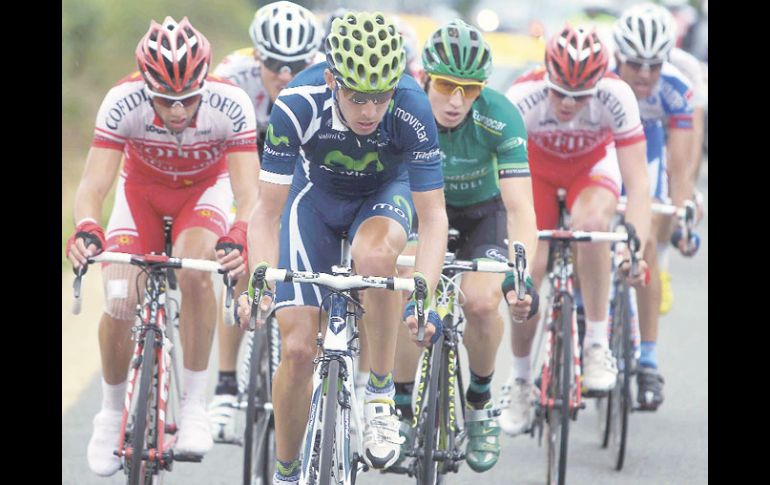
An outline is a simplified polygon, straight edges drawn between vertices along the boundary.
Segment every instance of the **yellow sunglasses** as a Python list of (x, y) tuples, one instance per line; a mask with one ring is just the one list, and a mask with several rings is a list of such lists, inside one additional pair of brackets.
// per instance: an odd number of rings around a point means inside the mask
[(460, 82), (440, 75), (429, 74), (429, 79), (431, 80), (434, 87), (440, 94), (451, 96), (459, 89), (461, 93), (466, 99), (473, 99), (479, 96), (486, 83), (477, 81)]

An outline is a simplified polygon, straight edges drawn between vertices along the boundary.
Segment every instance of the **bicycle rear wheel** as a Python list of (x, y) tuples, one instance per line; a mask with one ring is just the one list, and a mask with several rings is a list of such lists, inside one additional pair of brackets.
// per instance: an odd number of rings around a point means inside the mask
[[(323, 425), (320, 446), (320, 454), (318, 476), (318, 481), (319, 485), (329, 485), (333, 483), (337, 483), (338, 463), (335, 463), (336, 451), (336, 417), (338, 401), (338, 397), (339, 361), (332, 359), (328, 366), (327, 389), (324, 401), (322, 414), (323, 418)], [(334, 476), (335, 481), (331, 481)]]
[(128, 466), (128, 485), (142, 485), (152, 483), (152, 467), (141, 458), (147, 448), (148, 428), (148, 404), (150, 392), (153, 387), (153, 370), (155, 366), (155, 331), (151, 328), (147, 328), (144, 338), (144, 345), (140, 364), (141, 368), (139, 387), (136, 397), (134, 412), (132, 418), (132, 428), (127, 439), (131, 443), (132, 453)]
[(551, 380), (548, 387), (548, 397), (554, 399), (554, 405), (548, 407), (546, 423), (547, 429), (547, 457), (548, 461), (547, 472), (547, 484), (552, 485), (564, 485), (566, 481), (566, 472), (569, 430), (571, 389), (574, 368), (572, 352), (572, 334), (573, 300), (569, 294), (562, 294), (558, 322), (559, 328), (555, 330), (556, 334), (555, 344), (552, 349), (551, 364)]
[(271, 334), (272, 326), (277, 324), (273, 318), (269, 318), (264, 328), (255, 331), (249, 336), (252, 340), (249, 358), (249, 383), (247, 393), (247, 404), (244, 437), (244, 454), (243, 485), (262, 485), (271, 484), (274, 471), (275, 457), (275, 426), (272, 410), (265, 410), (265, 404), (272, 404), (272, 397), (271, 346), (269, 340)]
[(434, 451), (438, 449), (438, 440), (439, 436), (437, 432), (439, 425), (438, 419), (439, 387), (440, 367), (442, 362), (443, 346), (444, 337), (442, 335), (437, 342), (429, 348), (429, 356), (423, 355), (423, 359), (430, 359), (422, 362), (423, 370), (421, 377), (421, 385), (428, 384), (427, 393), (423, 392), (421, 401), (422, 407), (418, 420), (417, 438), (419, 444), (415, 461), (417, 485), (437, 485), (438, 465), (434, 458)]

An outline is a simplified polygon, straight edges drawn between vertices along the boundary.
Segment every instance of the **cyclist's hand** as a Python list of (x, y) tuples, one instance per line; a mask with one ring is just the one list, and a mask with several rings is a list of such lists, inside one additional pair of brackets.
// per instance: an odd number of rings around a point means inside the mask
[(232, 226), (229, 232), (224, 236), (220, 237), (215, 248), (218, 262), (229, 272), (229, 276), (233, 279), (237, 279), (248, 274), (248, 263), (246, 246), (247, 240), (247, 224), (243, 221), (236, 221)]
[(694, 224), (698, 225), (702, 219), (705, 213), (704, 208), (704, 199), (703, 195), (699, 190), (695, 189), (694, 194), (694, 201), (696, 206), (696, 210)]
[(508, 304), (512, 322), (515, 324), (519, 324), (531, 318), (537, 313), (539, 306), (539, 296), (537, 291), (534, 287), (531, 277), (527, 276), (525, 284), (525, 295), (523, 299), (519, 300), (516, 290), (516, 278), (513, 272), (508, 272), (501, 286), (503, 293)]
[(87, 263), (87, 258), (98, 254), (104, 250), (106, 243), (103, 229), (93, 220), (88, 219), (80, 222), (76, 228), (74, 234), (68, 239), (66, 247), (66, 253), (69, 260), (76, 270)]
[(432, 310), (426, 310), (426, 317), (424, 338), (421, 342), (417, 340), (418, 324), (417, 318), (415, 315), (415, 303), (411, 302), (405, 307), (403, 318), (403, 323), (408, 327), (410, 334), (412, 340), (416, 343), (418, 347), (426, 347), (436, 342), (441, 334), (443, 327), (441, 320), (436, 312)]
[(629, 274), (631, 265), (629, 259), (625, 259), (619, 268), (621, 272), (626, 275), (626, 281), (631, 285), (638, 288), (642, 288), (646, 287), (650, 279), (650, 273), (648, 265), (646, 261), (640, 258), (637, 265), (638, 271), (635, 275)]
[[(239, 297), (237, 303), (236, 312), (237, 320), (240, 324), (241, 329), (248, 330), (249, 320), (251, 313), (251, 301), (248, 296), (248, 291), (244, 291)], [(267, 314), (268, 316), (272, 307), (273, 297), (272, 292), (264, 295), (260, 304), (260, 310), (257, 316), (256, 323), (257, 328), (261, 327), (265, 323)]]
[(683, 256), (690, 257), (694, 256), (697, 252), (700, 246), (700, 237), (696, 232), (691, 232), (689, 242), (683, 235), (683, 231), (681, 227), (677, 227), (673, 232), (671, 238), (671, 242), (680, 252)]

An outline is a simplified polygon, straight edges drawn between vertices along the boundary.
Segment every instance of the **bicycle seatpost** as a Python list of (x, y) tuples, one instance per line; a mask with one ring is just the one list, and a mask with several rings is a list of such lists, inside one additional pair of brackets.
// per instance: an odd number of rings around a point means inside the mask
[(418, 325), (417, 339), (421, 342), (424, 338), (425, 328), (425, 313), (424, 302), (428, 291), (426, 282), (421, 279), (415, 279), (415, 288), (414, 292), (415, 296), (415, 306), (417, 315)]

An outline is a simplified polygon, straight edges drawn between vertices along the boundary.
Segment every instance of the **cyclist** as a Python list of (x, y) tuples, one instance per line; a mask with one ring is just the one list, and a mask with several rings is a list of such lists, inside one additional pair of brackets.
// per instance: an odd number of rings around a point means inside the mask
[[(216, 259), (235, 277), (246, 275), (246, 218), (253, 206), (259, 162), (256, 152), (254, 117), (247, 96), (241, 89), (208, 74), (212, 50), (207, 39), (191, 25), (186, 17), (179, 22), (167, 16), (162, 25), (153, 21), (135, 50), (139, 70), (120, 81), (105, 97), (97, 117), (94, 137), (73, 206), (77, 227), (67, 246), (68, 258), (76, 269), (85, 263), (87, 257), (103, 250), (132, 253), (163, 252), (163, 215), (174, 216), (173, 253), (178, 257)], [(120, 468), (120, 460), (112, 453), (118, 443), (129, 361), (132, 356), (131, 331), (135, 316), (137, 300), (135, 281), (139, 270), (125, 265), (105, 265), (103, 272), (106, 303), (99, 330), (102, 365), (102, 408), (94, 419), (94, 431), (86, 451), (90, 468), (99, 475), (111, 475)], [(208, 361), (215, 318), (215, 300), (211, 278), (193, 271), (179, 270), (179, 284), (183, 297), (180, 316), (184, 355), (183, 388), (177, 451), (203, 454), (213, 446), (205, 406)], [(115, 178), (123, 155), (126, 163), (118, 181), (114, 206), (106, 231), (98, 224), (103, 202)], [(230, 226), (226, 216), (234, 194), (238, 204), (235, 223)]]
[[(401, 38), (392, 22), (379, 12), (350, 12), (333, 21), (326, 43), (326, 60), (302, 72), (281, 93), (270, 116), (259, 195), (250, 225), (251, 263), (265, 261), (283, 268), (328, 272), (339, 260), (341, 234), (348, 232), (357, 274), (394, 275), (396, 258), (404, 248), (414, 210), (425, 223), (420, 227), (420, 238), (433, 244), (419, 245), (416, 280), (425, 281), (430, 292), (437, 285), (448, 231), (436, 130), (427, 98), (411, 76), (402, 76), (406, 63)], [(276, 284), (276, 313), (282, 337), (281, 361), (274, 379), (273, 396), (276, 424), (277, 465), (274, 483), (296, 483), (299, 475), (299, 449), (309, 409), (311, 379), (316, 348), (317, 314), (324, 292), (311, 285)], [(374, 468), (387, 468), (399, 457), (399, 424), (394, 407), (392, 374), (401, 294), (384, 290), (368, 290), (365, 304), (370, 315), (377, 315), (379, 320), (367, 326), (371, 367), (364, 402), (364, 460)], [(416, 335), (416, 321), (411, 301), (405, 310), (407, 323)], [(245, 296), (240, 298), (239, 316), (244, 323), (250, 311)], [(436, 329), (432, 323), (426, 327), (425, 343)]]
[[(616, 22), (613, 33), (615, 45), (616, 73), (630, 85), (638, 101), (647, 140), (648, 169), (651, 182), (650, 195), (657, 200), (667, 202), (669, 190), (666, 177), (666, 164), (671, 174), (670, 188), (672, 203), (681, 207), (684, 201), (693, 196), (693, 182), (689, 168), (692, 144), (692, 113), (690, 85), (683, 74), (666, 61), (675, 42), (675, 30), (672, 17), (665, 8), (645, 2), (627, 9)], [(645, 256), (650, 268), (651, 284), (637, 292), (641, 338), (641, 354), (637, 376), (638, 389), (637, 400), (642, 408), (654, 410), (663, 402), (663, 379), (658, 370), (656, 346), (661, 295), (661, 287), (656, 254), (658, 229), (669, 221), (665, 218), (656, 214), (652, 219)], [(692, 256), (697, 248), (681, 238), (678, 248), (684, 255)]]
[[(536, 68), (520, 77), (507, 92), (507, 96), (520, 111), (526, 124), (538, 229), (555, 229), (558, 216), (556, 191), (560, 187), (567, 188), (567, 206), (571, 214), (572, 228), (576, 230), (607, 231), (615, 211), (623, 179), (628, 195), (627, 219), (636, 227), (641, 241), (646, 241), (650, 223), (650, 202), (645, 157), (645, 140), (637, 103), (630, 87), (611, 73), (606, 73), (608, 53), (595, 31), (566, 25), (547, 42), (544, 67)], [(614, 387), (618, 368), (608, 344), (608, 297), (610, 282), (609, 244), (577, 245), (575, 263), (585, 307), (586, 327), (583, 351), (583, 384), (588, 390), (605, 391)], [(521, 326), (514, 324), (512, 331), (513, 367), (509, 381), (503, 388), (501, 427), (509, 434), (521, 433), (529, 428), (531, 416), (532, 384), (529, 356), (538, 319), (536, 315)], [(532, 274), (535, 287), (540, 287), (548, 253), (546, 242), (539, 244)], [(638, 284), (641, 276), (631, 280)], [(644, 272), (644, 261), (639, 269)]]
[[(491, 52), (480, 31), (456, 18), (430, 34), (422, 52), (422, 61), (426, 74), (421, 78), (438, 127), (444, 177), (444, 189), (450, 226), (460, 231), (458, 256), (462, 259), (499, 259), (509, 254), (508, 234), (513, 234), (529, 248), (528, 259), (533, 258), (538, 238), (527, 155), (525, 123), (516, 109), (501, 93), (485, 86), (492, 69)], [(486, 411), (493, 408), (490, 389), (495, 367), (495, 358), (503, 333), (503, 322), (498, 310), (503, 295), (499, 290), (505, 276), (490, 273), (468, 273), (463, 276), (461, 290), (465, 295), (463, 309), (467, 322), (463, 340), (469, 354), (470, 384), (466, 393), (469, 409), (466, 418), (469, 439), (466, 450), (466, 461), (474, 471), (483, 472), (496, 465), (500, 451), (499, 426), (495, 417)], [(401, 433), (407, 438), (404, 447), (411, 441), (412, 392), (419, 355), (416, 348), (406, 345), (408, 334), (401, 331), (395, 376), (396, 402), (402, 416)], [(509, 299), (513, 316), (522, 321), (529, 313), (532, 296), (528, 296), (520, 303), (512, 291)]]
[[(240, 49), (226, 56), (213, 72), (233, 82), (244, 90), (249, 96), (253, 105), (257, 124), (257, 146), (261, 155), (268, 123), (268, 116), (280, 91), (301, 71), (310, 65), (322, 40), (323, 34), (314, 15), (308, 9), (287, 1), (278, 1), (264, 6), (257, 10), (250, 26), (249, 33), (253, 42), (253, 47)], [(240, 328), (227, 326), (221, 319), (218, 325), (219, 339), (219, 367), (218, 382), (209, 409), (214, 439), (234, 439), (234, 418), (237, 389), (236, 368), (238, 351), (243, 332)], [(246, 279), (239, 281), (239, 291), (245, 289)]]

